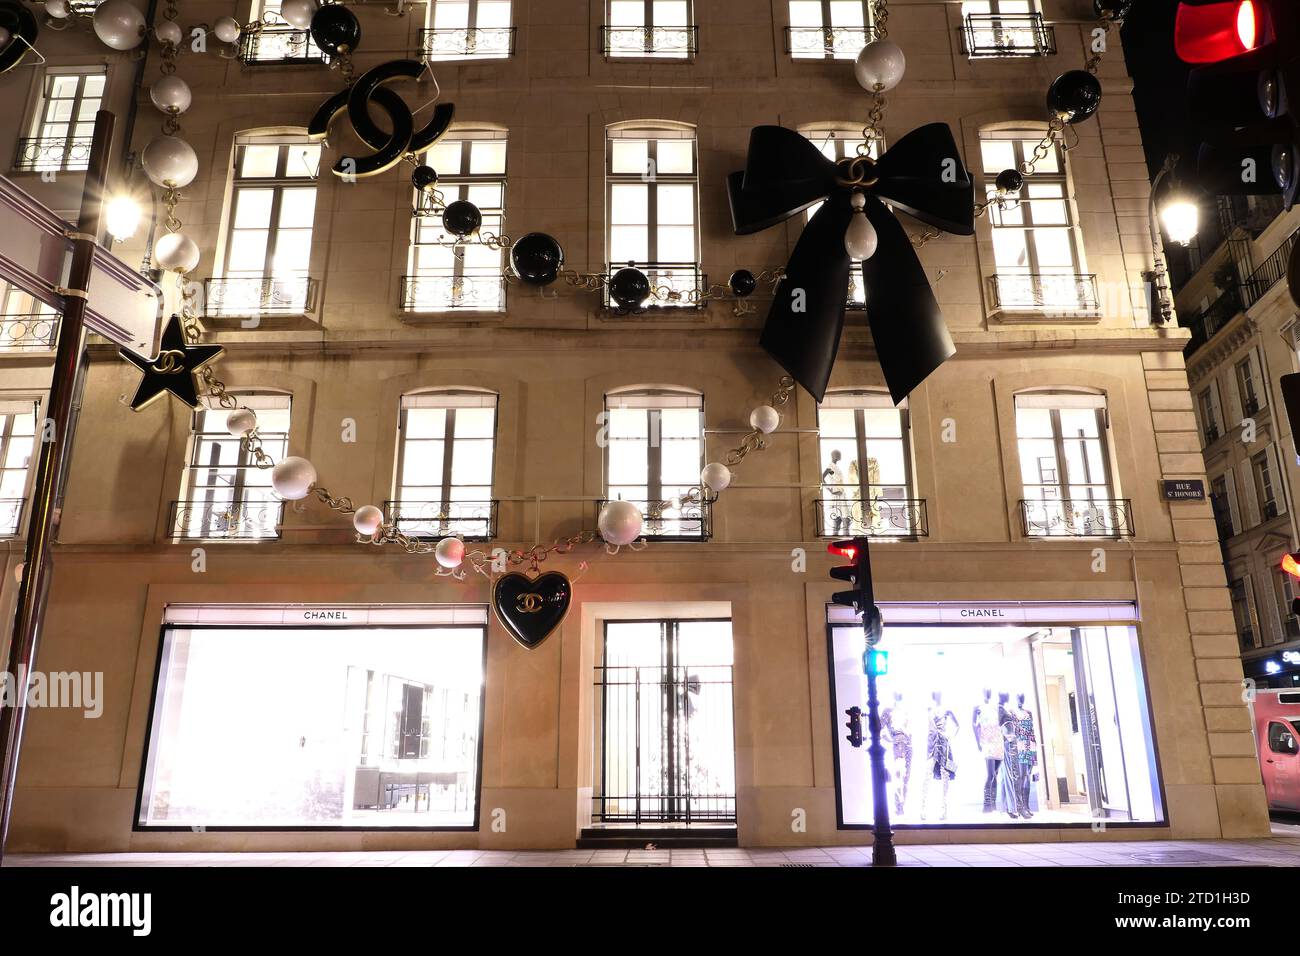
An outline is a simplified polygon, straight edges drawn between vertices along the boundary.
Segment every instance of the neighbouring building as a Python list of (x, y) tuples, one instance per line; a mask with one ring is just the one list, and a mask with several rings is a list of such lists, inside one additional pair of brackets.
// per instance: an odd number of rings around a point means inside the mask
[[(1180, 328), (1152, 329), (1146, 310), (1148, 180), (1122, 50), (1112, 33), (1099, 112), (1044, 150), (1020, 193), (978, 219), (974, 238), (942, 235), (918, 249), (958, 352), (897, 407), (887, 398), (857, 286), (831, 388), (822, 403), (796, 390), (765, 450), (749, 453), (718, 500), (650, 516), (644, 550), (584, 546), (545, 562), (574, 581), (567, 619), (541, 646), (525, 650), (494, 618), (489, 579), (436, 577), (433, 557), (360, 544), (348, 520), (316, 501), (282, 502), (216, 407), (192, 411), (169, 399), (135, 413), (126, 405), (140, 374), (103, 341), (92, 345), (39, 668), (104, 673), (103, 716), (36, 708), (28, 721), (11, 842), (15, 851), (407, 847), (564, 847), (626, 829), (690, 826), (745, 845), (870, 842), (867, 756), (845, 740), (845, 709), (865, 704), (862, 628), (831, 600), (827, 539), (869, 535), (890, 665), (881, 683), (900, 841), (1111, 839), (1267, 836), (1268, 820), (1241, 683), (1239, 643), (1210, 501), (1166, 500), (1164, 481), (1206, 478)], [(505, 253), (479, 241), (454, 250), (407, 165), (352, 183), (329, 172), (350, 138), (337, 126), (325, 146), (306, 137), (308, 119), (343, 83), (318, 50), (266, 6), (181, 0), (180, 24), (261, 18), (269, 25), (233, 48), (179, 56), (178, 71), (194, 91), (180, 125), (200, 164), (175, 213), (199, 246), (204, 334), (226, 348), (218, 376), (258, 414), (266, 453), (309, 457), (330, 493), (381, 506), (417, 541), (459, 534), (471, 549), (522, 548), (594, 530), (601, 502), (621, 498), (645, 506), (684, 494), (741, 439), (782, 373), (757, 343), (768, 300), (655, 303), (629, 315), (562, 281), (542, 291), (502, 279)], [(401, 55), (427, 58), (455, 125), (428, 155), (444, 198), (472, 200), (487, 232), (553, 234), (577, 272), (603, 274), (632, 261), (659, 285), (684, 292), (785, 265), (806, 217), (741, 238), (732, 232), (724, 180), (743, 165), (751, 127), (777, 123), (804, 132), (829, 157), (853, 155), (870, 105), (851, 62), (872, 31), (871, 5), (857, 0), (743, 3), (433, 0), (354, 6), (363, 28), (356, 73)], [(888, 97), (884, 146), (925, 122), (948, 123), (983, 202), (1000, 170), (1030, 161), (1048, 126), (1043, 93), (1056, 75), (1085, 65), (1095, 24), (1091, 1), (892, 2), (887, 32), (907, 53), (907, 77)], [(72, 211), (79, 186), (64, 116), (97, 95), (122, 118), (126, 169), (160, 127), (147, 88), (160, 75), (156, 43), (143, 59), (108, 52), (80, 29), (47, 32), (46, 60), (0, 76), (1, 151), (18, 157), (7, 174), (55, 209)], [(19, 500), (51, 355), (39, 348), (0, 351), (5, 497)], [(1285, 548), (1289, 446), (1271, 474)], [(24, 528), (15, 504), (4, 587), (10, 599)], [(144, 260), (161, 225), (116, 247), (127, 261)], [(436, 94), (429, 82), (393, 88), (424, 107)], [(66, 141), (29, 161), (31, 139)]]
[(1300, 212), (1282, 212), (1279, 198), (1246, 196), (1216, 198), (1209, 222), (1190, 251), (1190, 270), (1177, 294), (1180, 321), (1191, 329), (1186, 361), (1245, 674), (1260, 687), (1300, 687), (1300, 619), (1291, 611), (1296, 592), (1294, 579), (1282, 570), (1282, 557), (1298, 547), (1296, 483), (1300, 468), (1278, 381), (1282, 375), (1300, 370), (1300, 325), (1285, 280), (1287, 262), (1300, 228)]

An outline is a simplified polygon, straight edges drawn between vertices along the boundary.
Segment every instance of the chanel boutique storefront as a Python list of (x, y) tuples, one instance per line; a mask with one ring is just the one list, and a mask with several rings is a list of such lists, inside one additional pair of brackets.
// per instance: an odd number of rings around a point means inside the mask
[[(1162, 825), (1166, 820), (1134, 605), (1122, 603), (1029, 604), (1007, 603), (972, 606), (944, 604), (882, 604), (885, 629), (881, 649), (888, 651), (888, 670), (878, 683), (893, 823), (903, 826), (1035, 826)], [(848, 609), (830, 606), (828, 628), (836, 759), (838, 825), (842, 829), (871, 827), (873, 812), (867, 747), (854, 748), (845, 737), (843, 711), (854, 705), (866, 708), (862, 630)]]

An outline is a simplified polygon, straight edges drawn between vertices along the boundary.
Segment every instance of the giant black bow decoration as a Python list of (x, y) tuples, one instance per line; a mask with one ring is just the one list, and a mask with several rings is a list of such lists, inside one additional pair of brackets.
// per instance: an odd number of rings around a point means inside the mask
[(897, 403), (955, 352), (928, 280), (905, 230), (882, 200), (931, 226), (959, 235), (973, 234), (973, 187), (947, 125), (935, 122), (909, 132), (873, 163), (869, 158), (832, 162), (806, 137), (781, 126), (762, 126), (752, 129), (745, 169), (727, 177), (733, 223), (736, 234), (753, 233), (786, 220), (819, 201), (826, 200), (805, 226), (776, 291), (759, 343), (819, 401), (824, 397), (843, 327), (851, 263), (843, 240), (853, 212), (850, 197), (855, 188), (865, 192), (865, 214), (879, 237), (875, 254), (861, 263), (868, 303), (867, 310), (875, 348), (893, 399)]

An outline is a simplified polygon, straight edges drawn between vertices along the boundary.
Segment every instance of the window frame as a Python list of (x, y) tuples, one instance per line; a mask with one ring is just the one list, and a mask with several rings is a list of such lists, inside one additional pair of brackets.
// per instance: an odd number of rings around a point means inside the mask
[[(466, 388), (436, 388), (406, 392), (399, 400), (397, 443), (390, 510), (395, 520), (399, 520), (403, 503), (434, 503), (432, 499), (408, 499), (402, 494), (407, 487), (438, 488), (439, 515), (449, 515), (438, 519), (449, 528), (445, 532), (436, 534), (410, 533), (411, 537), (422, 540), (434, 540), (455, 536), (467, 541), (489, 541), (496, 536), (496, 494), (495, 474), (500, 426), (500, 394), (485, 390)], [(450, 518), (451, 507), (461, 503), (452, 499), (454, 488), (478, 487), (482, 485), (456, 485), (452, 481), (456, 447), (458, 443), (481, 442), (482, 438), (458, 438), (455, 434), (455, 413), (457, 408), (486, 407), (465, 402), (454, 404), (456, 398), (472, 396), (484, 400), (490, 397), (493, 417), (488, 473), (487, 518)], [(437, 485), (408, 486), (402, 482), (409, 441), (441, 441), (443, 449), (441, 474)], [(426, 399), (435, 400), (440, 398), (453, 404), (426, 405), (422, 407), (442, 409), (445, 413), (442, 438), (409, 438), (407, 425), (408, 413), (414, 406), (406, 404), (408, 399)], [(451, 528), (458, 522), (475, 522), (484, 521), (484, 534), (471, 534)]]
[[(702, 272), (699, 145), (697, 128), (683, 125), (658, 125), (648, 122), (634, 122), (606, 128), (605, 141), (605, 257), (609, 274), (627, 266), (627, 260), (613, 260), (613, 230), (615, 226), (642, 225), (613, 222), (615, 186), (640, 185), (646, 187), (645, 261), (632, 260), (632, 264), (646, 273), (652, 288), (671, 284), (664, 280), (689, 271), (692, 288), (704, 288), (707, 284)], [(658, 231), (662, 225), (658, 220), (658, 190), (661, 185), (686, 185), (691, 186), (694, 262), (662, 260), (658, 258)], [(659, 170), (658, 149), (661, 140), (690, 140), (692, 173), (665, 173)], [(614, 143), (620, 140), (641, 140), (647, 141), (647, 169), (634, 173), (614, 172)], [(638, 309), (659, 309), (702, 308), (704, 303), (693, 301), (660, 301), (652, 296), (642, 302)], [(676, 222), (667, 226), (682, 226)]]
[[(1227, 433), (1223, 426), (1221, 401), (1218, 392), (1218, 382), (1212, 378), (1205, 387), (1197, 393), (1196, 400), (1201, 419), (1200, 425), (1203, 442), (1208, 446)], [(1210, 433), (1211, 427), (1214, 433), (1212, 438)]]
[[(100, 109), (107, 94), (107, 66), (98, 64), (46, 66), (28, 127), (28, 136), (19, 139), (13, 169), (20, 172), (85, 172), (88, 168), (94, 120), (93, 112), (89, 120), (80, 120), (79, 115), (87, 99), (85, 89), (89, 79), (98, 78), (102, 81), (101, 91), (96, 99), (96, 110)], [(56, 164), (40, 158), (39, 154), (45, 147), (38, 147), (38, 155), (30, 161), (24, 161), (25, 144), (39, 144), (48, 141), (61, 141), (62, 156)], [(55, 97), (51, 95), (57, 80), (76, 77), (75, 93), (72, 97)], [(52, 120), (48, 115), (52, 104), (70, 100), (72, 104), (68, 120)], [(66, 125), (68, 130), (61, 136), (46, 135), (47, 127)], [(78, 136), (78, 127), (91, 127), (92, 133)], [(72, 158), (77, 150), (84, 151), (84, 157)]]
[(1250, 417), (1257, 414), (1264, 406), (1263, 391), (1258, 384), (1261, 378), (1255, 352), (1252, 348), (1241, 358), (1233, 363), (1238, 399), (1244, 417)]
[[(507, 59), (514, 55), (514, 40), (516, 29), (513, 21), (515, 10), (514, 0), (428, 0), (426, 6), (425, 23), (420, 32), (420, 55), (431, 62), (468, 61)], [(479, 9), (485, 2), (491, 5), (503, 5), (509, 7), (508, 25), (504, 27), (482, 27), (478, 26)], [(471, 52), (471, 48), (478, 44), (477, 34), (479, 30), (507, 31), (507, 43), (504, 52), (494, 49), (488, 52)], [(439, 27), (435, 25), (437, 21), (437, 7), (454, 5), (466, 6), (466, 27)], [(458, 31), (464, 34), (463, 50), (459, 52), (445, 52), (432, 49), (438, 33)]]
[[(435, 217), (431, 194), (416, 190), (408, 249), (406, 274), (403, 278), (400, 306), (404, 313), (462, 313), (501, 314), (507, 310), (507, 283), (503, 277), (506, 261), (504, 249), (497, 249), (496, 266), (484, 268), (483, 276), (467, 273), (464, 257), (451, 253), (450, 275), (421, 272), (416, 268), (417, 252), (420, 247), (434, 248), (442, 246), (451, 249), (458, 243), (445, 241), (450, 238), (440, 231), (440, 210)], [(459, 169), (455, 173), (438, 169), (439, 179), (436, 188), (446, 204), (465, 198), (475, 185), (500, 185), (500, 208), (477, 205), (483, 218), (483, 227), (489, 232), (503, 233), (510, 166), (508, 130), (483, 127), (453, 128), (440, 142), (461, 142)], [(504, 142), (504, 159), (501, 173), (471, 173), (474, 143)], [(482, 305), (476, 302), (467, 306), (456, 305), (457, 288), (464, 290), (467, 279), (472, 282), (477, 278), (496, 281), (497, 306)], [(448, 294), (428, 302), (418, 294), (421, 279), (436, 282), (449, 279)], [(422, 226), (440, 237), (437, 241), (419, 242)]]
[[(1253, 478), (1259, 519), (1259, 523), (1275, 519), (1286, 512), (1282, 496), (1278, 494), (1278, 474), (1274, 473), (1275, 457), (1270, 453), (1273, 446), (1270, 443), (1249, 458)], [(1267, 513), (1269, 504), (1274, 509), (1272, 516)]]
[[(1035, 57), (1051, 55), (1056, 52), (1054, 33), (1044, 22), (1043, 13), (1037, 0), (963, 0), (960, 10), (963, 51), (969, 59), (991, 59)], [(1032, 34), (1032, 45), (1018, 44), (1013, 41), (990, 52), (975, 49), (973, 42), (977, 33), (986, 33), (995, 37), (1008, 34)], [(1026, 25), (1021, 27), (1004, 27), (1001, 22), (1003, 18), (1023, 18)], [(988, 17), (989, 26), (985, 29), (976, 30), (971, 17)], [(1027, 10), (1001, 10), (1006, 3), (1027, 7)], [(987, 6), (989, 10), (977, 12), (968, 8), (973, 5)]]
[[(36, 436), (41, 430), (41, 411), (42, 401), (41, 397), (20, 395), (0, 399), (0, 478), (11, 473), (22, 472), (21, 493), (14, 499), (0, 499), (0, 515), (3, 515), (3, 502), (10, 501), (17, 503), (13, 509), (12, 523), (5, 521), (0, 524), (0, 540), (22, 538), (24, 530), (24, 523), (27, 501), (31, 490), (32, 464), (37, 448)], [(15, 438), (29, 438), (14, 434), (14, 427), (19, 417), (26, 414), (23, 409), (30, 403), (33, 429), (30, 437), (31, 445), (25, 465), (12, 467), (7, 465), (11, 444)]]
[[(812, 0), (820, 4), (820, 26), (793, 24), (792, 3), (797, 0), (790, 0), (786, 6), (786, 51), (792, 60), (819, 62), (852, 60), (863, 45), (875, 37), (872, 0), (860, 0), (863, 16), (863, 26), (837, 26), (832, 22), (833, 0)], [(820, 53), (802, 52), (796, 48), (795, 31), (812, 31), (819, 30), (823, 36)], [(839, 47), (836, 42), (836, 31), (847, 31), (855, 44), (851, 47)], [(851, 34), (854, 30), (863, 33), (862, 43), (857, 43)], [(846, 51), (840, 56), (841, 50)]]
[[(1254, 597), (1253, 582), (1249, 573), (1243, 573), (1238, 577), (1229, 579), (1230, 607), (1237, 632), (1239, 648), (1243, 651), (1259, 648), (1263, 646)], [(1242, 632), (1242, 623), (1238, 616), (1239, 599), (1246, 618), (1246, 628), (1250, 634), (1250, 647), (1246, 643), (1245, 636)]]
[[(602, 54), (607, 60), (624, 61), (648, 60), (652, 61), (673, 60), (688, 62), (694, 59), (698, 51), (698, 25), (696, 21), (695, 0), (678, 0), (686, 5), (686, 24), (657, 24), (654, 18), (655, 0), (639, 0), (643, 5), (642, 23), (638, 26), (613, 24), (612, 7), (615, 0), (605, 0), (601, 48)], [(645, 31), (645, 38), (641, 50), (626, 52), (614, 52), (611, 35), (615, 31), (630, 31), (639, 29)], [(685, 47), (680, 50), (659, 48), (656, 42), (656, 31), (681, 30), (686, 35)], [(618, 0), (618, 2), (637, 2), (637, 0)]]
[[(249, 15), (250, 22), (262, 24), (262, 30), (244, 32), (239, 41), (241, 63), (254, 66), (299, 65), (330, 62), (328, 56), (316, 44), (310, 30), (296, 27), (285, 20), (281, 12), (282, 0), (251, 0)], [(269, 55), (261, 47), (262, 37), (275, 37), (274, 48), (280, 51), (280, 55)]]

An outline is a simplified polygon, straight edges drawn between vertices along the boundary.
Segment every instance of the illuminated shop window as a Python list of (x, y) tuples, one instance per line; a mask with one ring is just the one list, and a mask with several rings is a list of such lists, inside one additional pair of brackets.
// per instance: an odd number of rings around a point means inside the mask
[(470, 391), (433, 391), (404, 395), (401, 400), (396, 495), (389, 508), (390, 516), (404, 533), (421, 537), (442, 537), (450, 535), (482, 540), (492, 537), (495, 529), (495, 503), (492, 497), (497, 404), (495, 393)]
[[(888, 672), (878, 679), (883, 741), (889, 778), (886, 786), (893, 823), (929, 826), (971, 825), (1092, 827), (1099, 820), (1111, 825), (1160, 823), (1164, 818), (1148, 698), (1134, 625), (1034, 624), (1032, 607), (939, 605), (916, 609), (904, 623), (892, 623), (888, 604), (881, 648), (888, 652)], [(841, 827), (868, 827), (874, 822), (867, 748), (853, 748), (839, 728), (846, 708), (867, 708), (863, 628), (839, 608), (831, 608), (829, 628)], [(1053, 611), (1051, 621), (1075, 611), (1068, 604)], [(927, 619), (969, 620), (965, 623), (923, 623)], [(1081, 620), (1093, 613), (1086, 605), (1077, 607)]]
[(137, 823), (146, 828), (386, 828), (472, 829), (476, 825), (486, 608), (443, 605), (423, 608), (306, 608), (298, 607), (167, 608)]
[[(454, 246), (454, 238), (442, 227), (441, 210), (431, 206), (428, 193), (417, 193), (408, 269), (402, 292), (402, 309), (417, 312), (474, 311), (499, 312), (505, 308), (504, 251), (474, 240)], [(507, 135), (506, 131), (465, 129), (447, 134), (427, 153), (424, 161), (439, 173), (437, 188), (447, 204), (464, 199), (477, 207), (482, 215), (480, 235), (500, 235), (502, 228), (506, 182)]]

